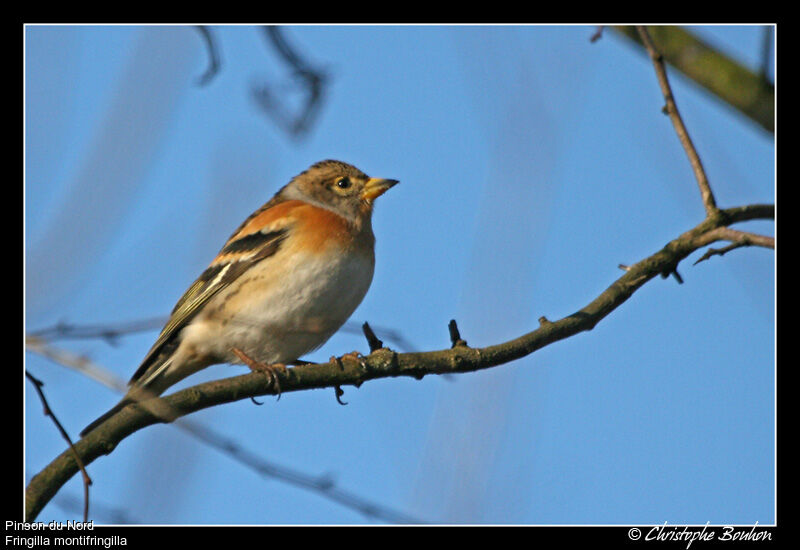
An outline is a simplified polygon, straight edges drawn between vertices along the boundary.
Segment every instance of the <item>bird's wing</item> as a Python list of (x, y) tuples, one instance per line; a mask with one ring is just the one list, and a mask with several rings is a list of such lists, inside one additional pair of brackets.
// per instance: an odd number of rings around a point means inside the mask
[[(165, 362), (178, 343), (177, 335), (208, 302), (212, 297), (235, 281), (242, 274), (255, 264), (275, 254), (291, 229), (285, 222), (279, 225), (270, 223), (269, 216), (262, 216), (262, 224), (252, 223), (248, 226), (243, 226), (231, 237), (211, 264), (189, 288), (177, 302), (168, 321), (154, 344), (129, 382), (141, 386), (146, 386), (158, 369), (151, 369)], [(144, 375), (150, 371), (149, 376)]]

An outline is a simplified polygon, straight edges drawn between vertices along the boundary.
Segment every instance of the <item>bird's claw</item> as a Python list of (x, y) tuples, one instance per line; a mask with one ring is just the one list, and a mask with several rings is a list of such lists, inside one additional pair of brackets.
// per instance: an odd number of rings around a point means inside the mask
[(270, 381), (270, 385), (276, 392), (278, 401), (281, 396), (281, 389), (278, 375), (278, 371), (286, 375), (287, 369), (286, 364), (278, 363), (268, 365), (260, 361), (254, 360), (241, 350), (233, 347), (232, 351), (238, 358), (254, 372), (260, 372), (266, 374)]

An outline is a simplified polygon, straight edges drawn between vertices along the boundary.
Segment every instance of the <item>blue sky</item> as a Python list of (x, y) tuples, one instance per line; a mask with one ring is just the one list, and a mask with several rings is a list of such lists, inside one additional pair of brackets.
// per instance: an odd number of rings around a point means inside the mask
[[(468, 344), (484, 347), (531, 331), (542, 314), (554, 320), (583, 307), (620, 275), (618, 264), (633, 264), (701, 221), (704, 213), (692, 172), (668, 119), (652, 67), (642, 52), (610, 31), (591, 44), (592, 26), (292, 26), (284, 34), (312, 65), (331, 75), (326, 97), (307, 137), (292, 139), (255, 105), (248, 90), (257, 83), (297, 102), (297, 84), (258, 28), (247, 26), (212, 27), (221, 55), (221, 70), (206, 87), (195, 84), (209, 62), (200, 34), (190, 26), (28, 26), (25, 30), (25, 171), (26, 331), (57, 324), (111, 324), (166, 315), (240, 221), (310, 163), (327, 158), (345, 159), (371, 175), (399, 179), (401, 184), (379, 199), (374, 218), (378, 259), (372, 287), (350, 321), (397, 330), (415, 351), (449, 347), (447, 322), (455, 317)], [(257, 407), (247, 400), (191, 416), (265, 460), (316, 476), (329, 476), (341, 490), (425, 522), (486, 524), (767, 524), (775, 522), (775, 257), (772, 251), (750, 247), (692, 266), (700, 251), (679, 266), (684, 281), (654, 279), (590, 332), (556, 343), (512, 364), (462, 376), (380, 380), (344, 389), (347, 406), (337, 405), (333, 390), (297, 392)], [(138, 432), (89, 467), (96, 523), (201, 524), (344, 524), (381, 523), (319, 494), (263, 477), (172, 426), (160, 425)], [(775, 201), (774, 137), (671, 71), (675, 97), (722, 207)], [(79, 374), (28, 352), (25, 366), (45, 383), (48, 400), (72, 435), (117, 401), (118, 394)], [(87, 357), (127, 380), (156, 337), (156, 330), (123, 337), (115, 347), (101, 340), (64, 340), (55, 345)], [(30, 478), (65, 447), (26, 383), (25, 466)], [(753, 68), (760, 62), (761, 27), (694, 27), (699, 35)], [(37, 518), (63, 520), (80, 518), (81, 482), (76, 475)], [(306, 360), (367, 349), (363, 336), (342, 330)], [(180, 385), (243, 373), (241, 368), (219, 364)], [(774, 235), (773, 223), (750, 222), (738, 228)]]

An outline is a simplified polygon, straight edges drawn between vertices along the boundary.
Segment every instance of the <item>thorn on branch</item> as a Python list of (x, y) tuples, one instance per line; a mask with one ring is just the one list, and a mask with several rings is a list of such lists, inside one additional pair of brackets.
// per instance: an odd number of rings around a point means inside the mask
[(683, 284), (683, 279), (675, 267), (664, 271), (661, 274), (661, 278), (665, 280), (668, 276), (672, 275), (679, 284)]
[(590, 36), (590, 42), (593, 43), (597, 42), (600, 38), (602, 38), (603, 31), (605, 26), (603, 25), (598, 25), (594, 33)]
[(372, 329), (366, 321), (362, 326), (362, 329), (367, 341), (370, 351), (373, 352), (384, 347), (383, 342), (379, 339), (377, 337)]
[[(393, 342), (401, 351), (410, 352), (416, 351), (415, 346), (411, 343), (398, 331), (391, 328), (383, 327), (377, 327), (373, 329), (374, 335), (380, 333), (382, 338), (384, 338), (383, 342), (384, 348), (386, 341)], [(362, 335), (364, 334), (363, 328), (359, 323), (347, 322), (340, 328), (344, 332)]]
[(631, 267), (627, 265), (621, 263), (619, 264), (618, 265), (619, 269), (620, 269), (627, 272), (628, 271), (630, 271)]
[(262, 406), (263, 404), (263, 402), (260, 402), (255, 399), (255, 397), (250, 397), (250, 399), (254, 404), (258, 406)]
[(732, 229), (728, 227), (721, 227), (713, 231), (718, 240), (728, 240), (731, 244), (719, 249), (711, 248), (700, 258), (693, 264), (695, 265), (715, 255), (721, 256), (731, 250), (742, 247), (757, 246), (775, 250), (775, 239), (774, 237)]
[(701, 262), (707, 260), (713, 256), (717, 255), (722, 256), (728, 252), (735, 249), (740, 247), (749, 246), (750, 242), (742, 241), (735, 242), (722, 248), (716, 249), (714, 248), (710, 248), (692, 265), (696, 265)]
[(548, 320), (545, 316), (541, 316), (538, 320), (540, 327), (543, 327), (548, 325), (552, 325), (552, 322)]
[(458, 346), (466, 346), (468, 345), (466, 341), (462, 339), (456, 322), (453, 318), (449, 323), (448, 326), (451, 343), (451, 347), (454, 348)]

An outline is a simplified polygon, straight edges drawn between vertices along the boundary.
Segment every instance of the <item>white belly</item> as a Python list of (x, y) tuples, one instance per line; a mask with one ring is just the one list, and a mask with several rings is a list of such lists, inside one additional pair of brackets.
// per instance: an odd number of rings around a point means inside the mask
[(252, 358), (267, 364), (291, 362), (319, 347), (333, 335), (350, 316), (365, 296), (373, 277), (374, 259), (360, 255), (350, 255), (347, 260), (334, 258), (329, 255), (308, 255), (294, 254), (292, 265), (278, 264), (265, 260), (241, 276), (241, 285), (224, 290), (212, 299), (214, 304), (184, 329), (183, 337), (190, 340), (199, 352), (207, 352), (229, 363), (241, 362), (230, 350), (235, 346)]

